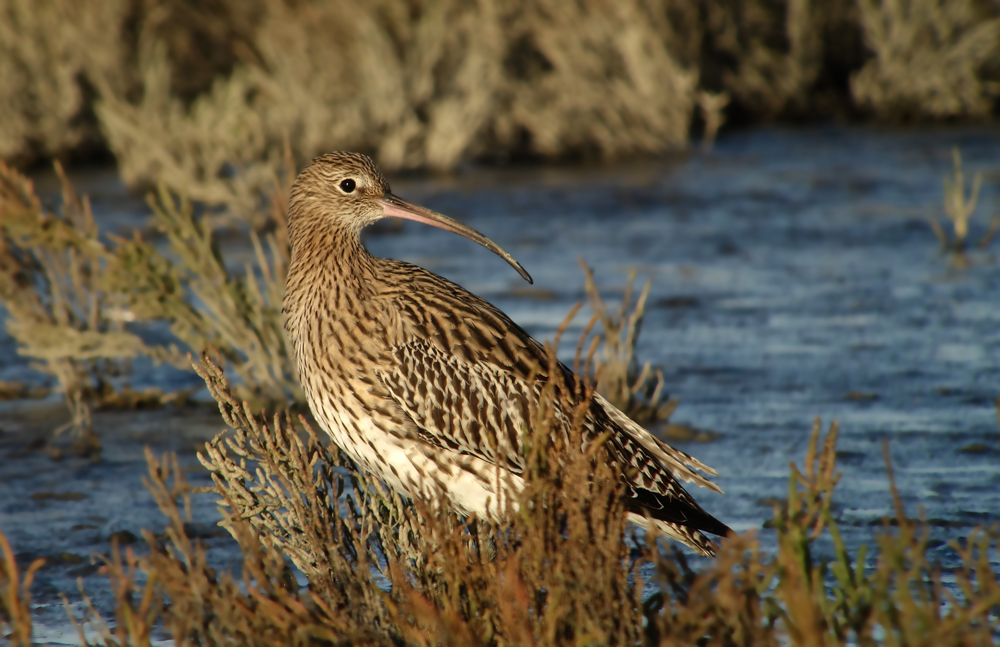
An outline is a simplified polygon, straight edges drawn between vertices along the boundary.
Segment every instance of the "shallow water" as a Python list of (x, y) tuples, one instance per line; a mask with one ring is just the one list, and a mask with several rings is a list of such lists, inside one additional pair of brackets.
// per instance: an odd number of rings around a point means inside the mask
[[(995, 252), (974, 251), (963, 268), (943, 256), (925, 219), (942, 216), (942, 176), (951, 171), (951, 146), (960, 146), (967, 174), (984, 171), (984, 186), (970, 238), (977, 240), (1000, 204), (1000, 130), (884, 131), (830, 128), (803, 130), (760, 130), (723, 138), (711, 153), (682, 160), (590, 168), (470, 170), (450, 180), (399, 180), (394, 192), (462, 220), (491, 237), (517, 257), (536, 281), (530, 288), (502, 261), (469, 241), (408, 222), (398, 232), (368, 235), (370, 251), (424, 265), (497, 304), (538, 338), (549, 338), (572, 304), (585, 299), (578, 256), (590, 264), (609, 303), (620, 295), (630, 268), (654, 280), (637, 355), (663, 367), (668, 391), (682, 403), (672, 419), (721, 434), (713, 443), (674, 443), (718, 470), (725, 496), (696, 492), (704, 507), (738, 531), (757, 529), (772, 514), (767, 499), (786, 495), (789, 461), (802, 464), (814, 416), (841, 422), (838, 466), (843, 475), (835, 500), (848, 544), (871, 543), (882, 516), (893, 514), (881, 444), (887, 438), (900, 491), (912, 517), (921, 509), (932, 522), (936, 556), (947, 564), (954, 558), (943, 542), (964, 536), (972, 525), (1000, 521), (1000, 474), (996, 398), (1000, 391), (1000, 278)], [(0, 459), (0, 524), (23, 557), (106, 552), (109, 533), (163, 527), (142, 484), (142, 443), (186, 450), (191, 479), (201, 479), (189, 447), (223, 427), (210, 408), (177, 412), (101, 414), (97, 426), (105, 441), (105, 461), (53, 463), (37, 451)], [(97, 218), (111, 227), (146, 225), (142, 203), (126, 194), (110, 169), (79, 175), (77, 189), (94, 194)], [(64, 634), (56, 591), (75, 593), (74, 573), (84, 575), (87, 590), (103, 590), (91, 567), (65, 564), (45, 568), (39, 579), (40, 619), (56, 642)], [(13, 403), (0, 410), (0, 452), (22, 449), (35, 434), (56, 426), (37, 413), (50, 405)], [(0, 379), (22, 379), (30, 373), (7, 337), (0, 337)], [(140, 379), (172, 389), (197, 384), (197, 377), (161, 367)], [(30, 500), (28, 494), (51, 491), (85, 492), (83, 501)], [(208, 496), (196, 508), (196, 520), (209, 530), (217, 515)], [(208, 537), (223, 565), (235, 558), (224, 537)]]

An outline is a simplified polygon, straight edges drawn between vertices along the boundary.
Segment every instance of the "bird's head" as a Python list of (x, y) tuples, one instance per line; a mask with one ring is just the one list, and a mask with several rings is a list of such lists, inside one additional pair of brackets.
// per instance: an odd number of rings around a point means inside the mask
[(406, 201), (392, 194), (389, 185), (381, 171), (371, 158), (360, 153), (336, 152), (317, 157), (300, 173), (291, 190), (288, 227), (293, 247), (318, 229), (335, 230), (342, 235), (358, 237), (362, 229), (386, 217), (398, 217), (430, 225), (461, 235), (482, 245), (508, 262), (527, 282), (532, 283), (531, 277), (515, 259), (498, 245), (479, 232), (446, 216)]

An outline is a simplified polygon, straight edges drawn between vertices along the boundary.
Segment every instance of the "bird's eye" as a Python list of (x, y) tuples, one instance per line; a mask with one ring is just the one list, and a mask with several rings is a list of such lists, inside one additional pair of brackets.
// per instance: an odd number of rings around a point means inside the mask
[(355, 180), (349, 178), (341, 181), (339, 185), (342, 191), (346, 193), (351, 193), (355, 190), (356, 186)]

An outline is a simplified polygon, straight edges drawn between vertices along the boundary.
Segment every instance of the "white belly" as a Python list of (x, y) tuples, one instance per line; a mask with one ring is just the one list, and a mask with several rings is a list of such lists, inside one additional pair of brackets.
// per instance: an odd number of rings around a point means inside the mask
[[(370, 419), (348, 420), (344, 412), (337, 412), (324, 427), (335, 443), (365, 470), (374, 475), (396, 491), (411, 498), (422, 492), (431, 502), (438, 502), (444, 494), (450, 506), (465, 514), (475, 514), (496, 519), (500, 505), (507, 506), (513, 503), (508, 496), (512, 488), (519, 492), (523, 487), (523, 479), (478, 458), (432, 447), (417, 441), (404, 439), (387, 434), (376, 427)], [(498, 490), (503, 492), (503, 504), (498, 501)]]

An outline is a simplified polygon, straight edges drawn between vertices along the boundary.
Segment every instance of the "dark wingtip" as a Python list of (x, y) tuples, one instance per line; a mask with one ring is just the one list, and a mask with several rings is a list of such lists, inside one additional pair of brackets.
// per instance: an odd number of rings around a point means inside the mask
[(643, 488), (634, 488), (633, 495), (626, 500), (626, 510), (637, 514), (646, 515), (655, 520), (672, 522), (682, 526), (722, 537), (730, 536), (734, 531), (692, 501), (689, 503), (652, 492)]
[(735, 534), (728, 526), (706, 512), (702, 511), (702, 515), (691, 515), (694, 517), (690, 523), (691, 526), (703, 532), (722, 537), (726, 537)]

